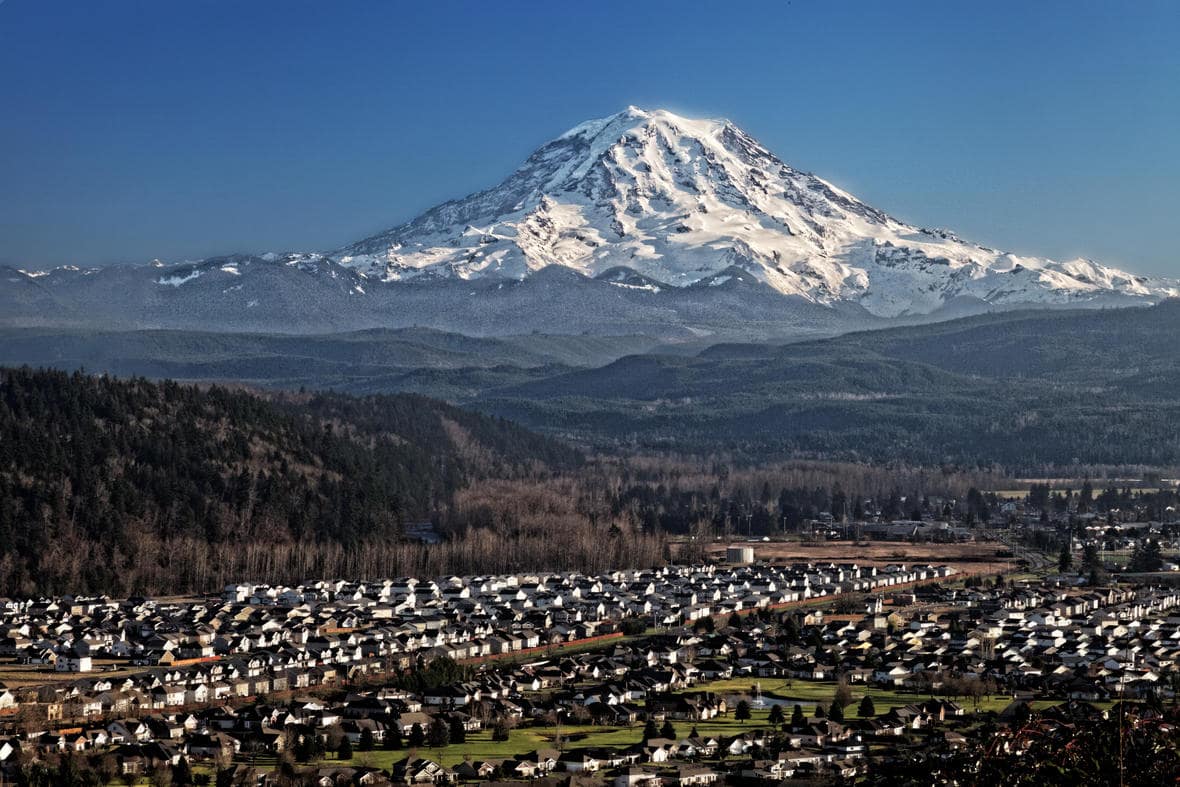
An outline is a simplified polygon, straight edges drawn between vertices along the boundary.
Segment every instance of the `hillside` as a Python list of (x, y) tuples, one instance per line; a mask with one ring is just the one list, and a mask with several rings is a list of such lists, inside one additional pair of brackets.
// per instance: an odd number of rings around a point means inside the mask
[(113, 375), (196, 381), (236, 381), (267, 388), (336, 390), (362, 394), (408, 390), (450, 400), (466, 399), (494, 381), (503, 385), (549, 376), (575, 368), (601, 366), (627, 354), (651, 352), (661, 344), (647, 336), (602, 337), (535, 334), (495, 338), (473, 337), (421, 328), (381, 329), (322, 335), (251, 334), (203, 331), (152, 330), (134, 331), (76, 331), (60, 329), (0, 329), (0, 365), (46, 367), (72, 371), (80, 368)]
[(309, 336), (140, 331), (99, 334), (33, 329), (0, 331), (0, 363), (28, 363), (200, 381), (238, 380), (275, 389), (329, 389), (360, 395), (407, 392), (437, 397), (588, 445), (613, 451), (675, 450), (703, 454), (724, 451), (759, 459), (795, 456), (860, 460), (901, 460), (919, 463), (996, 463), (1027, 469), (1074, 463), (1180, 465), (1180, 409), (1175, 392), (1180, 389), (1180, 301), (1167, 301), (1151, 308), (1003, 312), (943, 322), (852, 333), (828, 339), (782, 344), (662, 344), (648, 337), (530, 336), (475, 338), (420, 329)]
[(607, 445), (661, 447), (701, 451), (729, 449), (755, 456), (796, 455), (924, 462), (999, 462), (1014, 467), (1087, 463), (1180, 465), (1180, 351), (1173, 338), (1180, 333), (1180, 302), (1169, 301), (1148, 309), (990, 315), (938, 324), (852, 334), (828, 340), (785, 345), (718, 345), (692, 357), (641, 355), (624, 358), (598, 369), (574, 371), (483, 393), (478, 406), (540, 428)]
[(0, 594), (27, 591), (133, 590), (163, 586), (208, 588), (199, 576), (178, 576), (193, 568), (164, 547), (181, 543), (199, 553), (202, 545), (258, 554), (257, 568), (270, 568), (281, 557), (271, 547), (327, 545), (342, 548), (367, 542), (399, 540), (404, 524), (446, 508), (453, 495), (475, 478), (508, 478), (576, 465), (580, 458), (568, 448), (503, 421), (470, 413), (436, 401), (411, 395), (353, 398), (335, 395), (260, 396), (241, 391), (23, 369), (0, 370), (0, 544)]

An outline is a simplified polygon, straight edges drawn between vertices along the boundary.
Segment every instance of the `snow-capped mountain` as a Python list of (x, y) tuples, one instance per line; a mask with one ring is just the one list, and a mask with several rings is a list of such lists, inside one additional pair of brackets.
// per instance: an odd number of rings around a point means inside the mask
[(1147, 304), (1180, 293), (1180, 283), (1131, 275), (1087, 260), (1060, 262), (1002, 252), (966, 242), (947, 231), (921, 229), (896, 220), (814, 175), (793, 169), (729, 121), (687, 119), (665, 111), (632, 109), (579, 125), (539, 148), (513, 175), (491, 189), (435, 207), (412, 221), (334, 252), (239, 255), (191, 262), (41, 271), (0, 266), (0, 327), (137, 328), (299, 333), (422, 326), (475, 335), (541, 333), (598, 335), (641, 334), (676, 341), (748, 341), (828, 335), (905, 321), (928, 321), (1002, 308)]
[(1136, 276), (1086, 260), (1060, 262), (1002, 252), (966, 242), (947, 231), (922, 229), (900, 222), (816, 176), (793, 169), (729, 121), (687, 119), (663, 110), (645, 111), (632, 106), (619, 114), (579, 125), (538, 149), (518, 170), (496, 187), (435, 207), (414, 220), (332, 254), (333, 260), (373, 280), (402, 281), (425, 277), (470, 280), (490, 276), (521, 280), (550, 265), (563, 266), (591, 278), (605, 276), (618, 286), (658, 288), (717, 285), (741, 270), (779, 293), (822, 304), (850, 301), (881, 317), (930, 313), (960, 299), (1002, 306), (1022, 304), (1083, 304), (1111, 299), (1169, 297), (1180, 292), (1175, 283)]

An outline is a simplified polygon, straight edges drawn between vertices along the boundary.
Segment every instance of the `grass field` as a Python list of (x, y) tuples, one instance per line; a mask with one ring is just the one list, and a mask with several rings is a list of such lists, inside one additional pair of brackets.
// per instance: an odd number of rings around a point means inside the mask
[[(743, 543), (753, 548), (756, 559), (779, 563), (802, 562), (843, 562), (854, 561), (862, 564), (882, 566), (891, 563), (950, 565), (963, 574), (989, 574), (1003, 571), (1006, 565), (1004, 560), (996, 557), (996, 551), (1006, 547), (996, 542), (950, 543), (864, 542), (856, 544), (851, 541), (824, 541), (816, 543), (807, 543), (797, 540)], [(707, 547), (710, 557), (722, 558), (729, 542), (718, 542)]]
[[(504, 760), (542, 748), (598, 747), (623, 748), (641, 741), (644, 723), (626, 726), (563, 725), (559, 727), (535, 727), (530, 723), (512, 730), (507, 741), (493, 741), (490, 728), (469, 734), (464, 743), (435, 748), (424, 746), (417, 749), (416, 754), (452, 767), (465, 761)], [(725, 716), (695, 723), (681, 721), (673, 722), (678, 737), (688, 737), (694, 725), (699, 735), (720, 737), (731, 736), (745, 731), (769, 728), (770, 706), (752, 707), (750, 720), (735, 720), (733, 708), (739, 699), (751, 699), (753, 686), (757, 682), (765, 700), (782, 702), (784, 717), (789, 719), (797, 703), (810, 718), (821, 703), (827, 709), (836, 691), (836, 682), (776, 679), (756, 681), (744, 678), (704, 682), (683, 691), (706, 691), (719, 694), (731, 700), (730, 712)], [(888, 712), (891, 707), (917, 703), (929, 699), (931, 695), (886, 688), (851, 685), (852, 702), (844, 710), (845, 720), (859, 719), (859, 704), (866, 694), (871, 696), (878, 716)], [(410, 753), (407, 749), (392, 751), (379, 748), (368, 752), (357, 752), (347, 761), (331, 755), (315, 764), (319, 766), (362, 766), (387, 769)], [(982, 697), (977, 705), (967, 697), (957, 700), (968, 712), (1000, 712), (1012, 702), (1011, 696), (1000, 694)], [(272, 770), (275, 765), (275, 758), (241, 756), (238, 761), (252, 764), (262, 770)], [(1060, 700), (1037, 700), (1029, 704), (1037, 711), (1059, 704)]]
[(530, 662), (545, 660), (572, 654), (607, 649), (616, 645), (633, 641), (643, 636), (617, 636), (611, 638), (571, 644), (563, 644), (527, 653), (507, 654), (501, 657), (484, 657), (475, 661), (490, 663), (500, 666), (510, 666), (516, 664), (526, 664)]
[[(806, 714), (811, 715), (817, 703), (822, 703), (826, 708), (834, 697), (837, 685), (835, 681), (819, 681), (773, 679), (760, 681), (762, 694), (768, 699), (773, 698), (787, 703), (786, 711), (789, 718), (792, 704), (801, 704)], [(851, 684), (850, 689), (853, 699), (853, 704), (845, 709), (845, 719), (859, 718), (858, 711), (859, 704), (865, 695), (872, 697), (877, 715), (887, 712), (890, 707), (917, 703), (930, 699), (931, 695), (886, 688)], [(714, 681), (697, 685), (685, 691), (710, 691), (724, 695), (750, 699), (753, 680), (747, 678)], [(1001, 694), (980, 698), (978, 708), (979, 712), (1003, 710), (1012, 700), (1010, 696)], [(961, 698), (958, 702), (970, 712), (976, 707), (970, 698)]]
[(95, 659), (93, 663), (94, 671), (87, 673), (56, 672), (52, 666), (20, 664), (12, 661), (0, 664), (0, 683), (11, 689), (41, 686), (65, 682), (72, 682), (84, 677), (92, 677), (100, 675), (107, 678), (119, 678), (145, 671), (148, 667), (129, 667), (126, 661)]
[[(417, 754), (451, 767), (466, 760), (496, 759), (502, 760), (540, 748), (555, 748), (559, 734), (566, 748), (587, 746), (621, 748), (640, 742), (643, 734), (644, 724), (640, 722), (632, 726), (594, 726), (590, 725), (551, 727), (523, 727), (512, 730), (508, 741), (492, 741), (490, 729), (469, 734), (465, 743), (438, 748), (420, 747)], [(769, 727), (767, 720), (768, 708), (753, 709), (751, 720), (737, 721), (732, 716), (699, 722), (695, 725), (699, 734), (713, 736), (734, 735), (743, 731)], [(363, 764), (384, 768), (405, 757), (406, 751), (375, 750), (371, 752), (357, 752), (347, 764)], [(674, 723), (679, 737), (687, 736), (694, 725), (687, 722)], [(337, 761), (330, 758), (326, 762), (330, 764)]]
[(1029, 493), (1029, 489), (1016, 489), (988, 490), (983, 494), (992, 494), (1004, 500), (1018, 500), (1027, 497)]
[[(508, 741), (492, 741), (490, 729), (469, 734), (465, 743), (438, 748), (421, 747), (417, 754), (451, 767), (466, 760), (502, 760), (540, 748), (554, 748), (559, 734), (566, 747), (625, 747), (641, 741), (644, 724), (638, 723), (632, 726), (599, 726), (523, 727), (512, 730)], [(776, 698), (787, 703), (783, 710), (786, 718), (790, 718), (793, 704), (799, 703), (808, 717), (813, 714), (817, 704), (829, 705), (835, 693), (835, 681), (776, 680), (761, 681), (762, 692), (767, 699)], [(702, 736), (732, 736), (744, 731), (768, 727), (769, 706), (751, 708), (751, 720), (736, 721), (732, 709), (727, 716), (695, 723), (673, 722), (678, 736), (687, 736), (694, 726)], [(845, 709), (845, 720), (859, 719), (859, 704), (865, 693), (872, 697), (878, 716), (894, 707), (928, 700), (930, 695), (853, 685), (852, 689), (853, 703)], [(748, 678), (701, 683), (685, 691), (711, 691), (734, 699), (749, 698), (752, 684)], [(357, 752), (352, 759), (341, 763), (387, 768), (407, 755), (406, 751), (375, 750), (371, 752)], [(981, 698), (978, 711), (1001, 711), (1013, 701), (1008, 695), (993, 695)], [(1057, 701), (1035, 701), (1031, 706), (1040, 709), (1054, 705)], [(960, 702), (970, 713), (975, 707), (971, 700), (963, 698)], [(325, 764), (339, 762), (330, 756)]]

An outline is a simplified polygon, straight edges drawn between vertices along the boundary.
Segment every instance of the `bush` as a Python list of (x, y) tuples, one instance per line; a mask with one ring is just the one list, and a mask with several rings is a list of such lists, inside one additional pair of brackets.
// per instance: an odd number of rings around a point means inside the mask
[(635, 636), (643, 634), (646, 630), (646, 620), (639, 618), (629, 618), (622, 620), (619, 626), (620, 630), (624, 635), (631, 636)]

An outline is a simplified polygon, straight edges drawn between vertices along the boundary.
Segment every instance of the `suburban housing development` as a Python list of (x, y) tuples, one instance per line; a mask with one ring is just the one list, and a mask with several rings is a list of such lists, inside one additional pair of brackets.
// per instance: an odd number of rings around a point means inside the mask
[[(903, 760), (920, 739), (923, 751), (965, 751), (979, 712), (1012, 724), (1033, 706), (1099, 716), (1115, 700), (1175, 697), (1174, 667), (1180, 654), (1180, 591), (1146, 587), (1088, 587), (1056, 580), (1001, 584), (961, 576), (950, 566), (849, 564), (716, 564), (590, 575), (567, 573), (312, 582), (296, 586), (233, 584), (218, 597), (180, 601), (67, 597), (3, 602), (0, 611), (0, 658), (10, 685), (0, 686), (0, 765), (11, 771), (34, 755), (107, 753), (111, 767), (130, 778), (176, 767), (206, 767), (244, 784), (280, 784), (283, 762), (315, 763), (325, 785), (590, 777), (618, 784), (705, 784), (731, 777), (771, 783), (799, 774), (843, 778), (865, 773), (871, 761)], [(497, 756), (477, 757), (465, 752), (480, 735), (495, 742)]]

